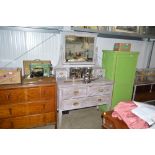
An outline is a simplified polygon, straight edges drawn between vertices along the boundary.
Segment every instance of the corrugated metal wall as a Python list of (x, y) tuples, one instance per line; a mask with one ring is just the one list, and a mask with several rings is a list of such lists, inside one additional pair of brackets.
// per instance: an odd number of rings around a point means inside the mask
[[(22, 67), (23, 65), (23, 60), (33, 60), (38, 59), (47, 60), (51, 60), (52, 63), (54, 67), (57, 65), (59, 59), (61, 40), (61, 34), (55, 33), (32, 32), (21, 31), (9, 30), (0, 30), (0, 67), (3, 67), (7, 65), (7, 67)], [(151, 43), (146, 41), (126, 40), (120, 39), (106, 38), (102, 38), (98, 37), (97, 39), (98, 55), (98, 59), (100, 66), (101, 64), (102, 54), (102, 50), (105, 49), (112, 50), (115, 42), (127, 42), (132, 44), (132, 46), (131, 50), (135, 51), (139, 51), (140, 53), (138, 61), (137, 68), (145, 68), (147, 64), (148, 58), (150, 51), (151, 47)]]
[(0, 67), (6, 66), (9, 67), (22, 67), (23, 63), (23, 60), (35, 60), (33, 59), (51, 60), (51, 61), (54, 67), (57, 63), (59, 58), (60, 44), (60, 35), (55, 33), (49, 33), (29, 32), (20, 31), (6, 30), (0, 30)]

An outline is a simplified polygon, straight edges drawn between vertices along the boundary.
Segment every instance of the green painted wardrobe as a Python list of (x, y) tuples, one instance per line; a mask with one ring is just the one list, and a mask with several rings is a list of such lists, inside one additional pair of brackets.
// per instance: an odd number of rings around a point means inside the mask
[(133, 52), (113, 51), (103, 50), (102, 61), (102, 66), (105, 70), (105, 78), (114, 81), (113, 91), (112, 102), (112, 109), (121, 101), (128, 101), (132, 99), (132, 95), (134, 82), (136, 69), (137, 62), (138, 56), (138, 52)]

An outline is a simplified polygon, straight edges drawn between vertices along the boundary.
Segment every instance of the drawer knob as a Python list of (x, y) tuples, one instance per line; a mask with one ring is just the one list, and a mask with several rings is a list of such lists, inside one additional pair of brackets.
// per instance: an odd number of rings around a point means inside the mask
[(74, 102), (73, 104), (74, 106), (78, 106), (80, 104), (78, 102)]
[(74, 91), (74, 95), (80, 94), (79, 93), (79, 91)]
[(101, 92), (104, 92), (104, 89), (100, 89), (97, 91)]
[(100, 102), (103, 100), (100, 98), (97, 100)]

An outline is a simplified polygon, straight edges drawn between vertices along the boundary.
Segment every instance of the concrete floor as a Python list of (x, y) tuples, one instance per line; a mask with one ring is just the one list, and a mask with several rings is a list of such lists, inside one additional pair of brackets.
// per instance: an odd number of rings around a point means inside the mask
[[(69, 114), (63, 114), (62, 120), (62, 124), (61, 129), (101, 129), (102, 121), (101, 117), (101, 113), (96, 107), (93, 107), (89, 108), (81, 109), (69, 111)], [(48, 125), (50, 126), (46, 126), (35, 128), (38, 129), (54, 129), (54, 126), (52, 125)]]

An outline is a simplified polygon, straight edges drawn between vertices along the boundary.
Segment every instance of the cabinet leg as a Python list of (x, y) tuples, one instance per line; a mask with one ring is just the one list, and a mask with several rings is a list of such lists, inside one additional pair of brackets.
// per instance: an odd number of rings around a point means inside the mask
[(58, 127), (57, 125), (58, 129), (61, 128), (62, 118), (62, 111), (59, 110), (58, 113)]

